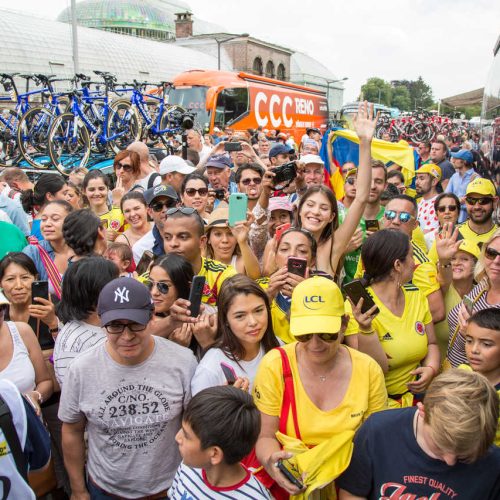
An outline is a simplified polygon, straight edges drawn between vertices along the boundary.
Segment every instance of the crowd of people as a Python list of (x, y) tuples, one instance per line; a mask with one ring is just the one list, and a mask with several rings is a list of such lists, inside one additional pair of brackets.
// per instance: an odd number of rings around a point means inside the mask
[[(112, 178), (99, 170), (75, 169), (68, 178), (46, 172), (33, 181), (18, 167), (8, 167), (0, 175), (0, 471), (2, 498), (35, 498), (50, 493), (52, 498), (91, 499), (293, 499), (500, 498), (500, 230), (497, 224), (498, 185), (478, 168), (467, 144), (450, 150), (445, 141), (418, 145), (416, 170), (410, 178), (398, 165), (373, 159), (371, 149), (377, 118), (372, 107), (363, 102), (353, 123), (359, 142), (359, 163), (334, 163), (330, 137), (311, 127), (299, 142), (277, 130), (234, 131), (229, 128), (204, 136), (194, 128), (187, 131), (187, 160), (181, 148), (157, 161), (144, 143), (133, 143), (114, 157)], [(246, 200), (246, 214), (234, 221), (233, 196)], [(8, 431), (4, 414), (16, 425), (17, 434)]]

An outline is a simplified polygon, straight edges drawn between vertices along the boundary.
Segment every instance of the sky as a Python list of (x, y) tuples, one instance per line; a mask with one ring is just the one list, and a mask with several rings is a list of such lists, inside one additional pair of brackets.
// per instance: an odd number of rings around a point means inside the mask
[[(236, 0), (186, 0), (196, 17), (222, 25), (231, 33), (249, 33), (253, 36), (306, 53), (324, 64), (338, 78), (349, 78), (344, 83), (344, 102), (355, 100), (359, 94), (361, 85), (370, 77), (378, 76), (386, 80), (416, 79), (420, 75), (431, 86), (435, 98), (439, 99), (483, 87), (493, 60), (493, 48), (500, 33), (500, 2), (495, 0), (325, 0), (314, 2), (299, 0), (276, 2), (265, 0), (240, 1)], [(0, 8), (13, 9), (53, 19), (70, 4), (70, 0), (20, 0), (15, 4), (10, 0), (0, 0)]]

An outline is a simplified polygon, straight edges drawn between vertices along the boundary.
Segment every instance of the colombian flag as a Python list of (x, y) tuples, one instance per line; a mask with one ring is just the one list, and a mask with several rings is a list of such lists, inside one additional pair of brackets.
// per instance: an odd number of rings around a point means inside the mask
[[(325, 163), (325, 184), (330, 185), (336, 195), (337, 199), (342, 199), (344, 195), (343, 190), (343, 180), (341, 174), (341, 166), (347, 162), (352, 162), (357, 166), (359, 163), (359, 139), (354, 131), (340, 128), (334, 128), (331, 140), (332, 144), (333, 156), (332, 160), (328, 159), (327, 146), (330, 130), (326, 132), (323, 138), (320, 155)], [(371, 152), (372, 158), (379, 160), (386, 164), (394, 163), (402, 167), (402, 172), (405, 178), (405, 184), (410, 185), (414, 177), (415, 171), (418, 164), (418, 157), (413, 149), (407, 142), (402, 140), (396, 143), (389, 142), (374, 138), (372, 141)], [(332, 175), (332, 169), (331, 160), (336, 168)]]

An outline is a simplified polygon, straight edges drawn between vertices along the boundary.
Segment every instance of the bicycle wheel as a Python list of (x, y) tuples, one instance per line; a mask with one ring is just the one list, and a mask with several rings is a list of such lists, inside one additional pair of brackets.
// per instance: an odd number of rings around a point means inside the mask
[(125, 100), (118, 100), (112, 102), (109, 107), (109, 114), (106, 133), (108, 139), (108, 143), (114, 153), (116, 154), (127, 147), (130, 143), (141, 140), (141, 128), (139, 119), (136, 110), (132, 107), (131, 103)]
[(0, 110), (0, 114), (2, 117), (2, 121), (0, 121), (0, 167), (6, 167), (16, 165), (20, 158), (20, 153), (16, 138), (16, 134), (20, 116), (16, 111), (10, 109), (2, 108)]
[(48, 149), (51, 160), (53, 164), (62, 174), (67, 175), (75, 168), (79, 166), (85, 166), (89, 158), (91, 150), (89, 133), (84, 124), (72, 113), (64, 113), (55, 119), (49, 131), (48, 140)]
[(27, 111), (20, 120), (17, 132), (17, 140), (21, 154), (30, 165), (36, 168), (46, 169), (51, 165), (50, 158), (48, 155), (47, 142), (49, 130), (54, 120), (54, 114), (46, 108), (40, 107), (36, 107)]

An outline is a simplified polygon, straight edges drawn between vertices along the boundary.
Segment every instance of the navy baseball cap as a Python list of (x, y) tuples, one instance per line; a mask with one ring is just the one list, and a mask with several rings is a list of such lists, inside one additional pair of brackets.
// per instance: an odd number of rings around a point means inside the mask
[(280, 154), (291, 154), (295, 153), (295, 150), (284, 144), (276, 144), (278, 145), (273, 146), (271, 150), (269, 152), (269, 158), (275, 157), (279, 155)]
[(102, 326), (105, 326), (111, 322), (117, 320), (127, 320), (135, 322), (142, 325), (146, 325), (151, 318), (154, 307), (150, 292), (147, 287), (135, 279), (127, 277), (121, 277), (111, 281), (104, 286), (99, 295), (97, 310), (100, 317)]
[(147, 190), (143, 193), (147, 205), (150, 205), (155, 199), (163, 196), (171, 198), (177, 202), (178, 200), (178, 196), (175, 190), (172, 186), (161, 184)]
[(455, 153), (451, 153), (451, 157), (463, 160), (467, 163), (473, 163), (473, 157), (472, 153), (468, 150), (464, 149), (461, 149), (461, 150)]
[(214, 155), (210, 156), (205, 166), (206, 168), (210, 167), (221, 168), (219, 169), (231, 168), (232, 166), (231, 160), (228, 155), (224, 154), (217, 154), (219, 155)]

